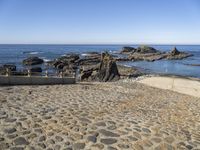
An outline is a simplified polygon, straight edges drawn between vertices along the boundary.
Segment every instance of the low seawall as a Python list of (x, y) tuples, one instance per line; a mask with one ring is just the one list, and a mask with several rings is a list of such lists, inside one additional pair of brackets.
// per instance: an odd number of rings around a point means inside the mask
[(200, 80), (198, 79), (193, 79), (178, 77), (158, 76), (160, 77), (148, 77), (143, 79), (139, 81), (138, 82), (154, 87), (162, 89), (165, 89), (170, 90), (184, 94), (190, 95), (196, 97), (200, 97)]
[(0, 76), (0, 85), (46, 85), (63, 84), (75, 84), (76, 82), (75, 78), (71, 77), (68, 77), (64, 78), (66, 77), (61, 78), (57, 77), (49, 77), (33, 76), (29, 77), (25, 76)]

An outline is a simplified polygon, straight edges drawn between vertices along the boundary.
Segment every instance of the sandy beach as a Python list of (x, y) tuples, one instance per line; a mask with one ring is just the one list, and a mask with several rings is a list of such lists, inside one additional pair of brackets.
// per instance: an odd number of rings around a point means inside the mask
[(68, 150), (72, 149), (76, 150), (81, 149), (107, 149), (111, 150), (120, 149), (140, 150), (145, 149), (165, 150), (182, 149), (200, 149), (200, 98), (177, 93), (172, 91), (159, 89), (147, 86), (143, 84), (132, 81), (121, 81), (110, 83), (80, 83), (73, 85), (32, 86), (22, 86), (0, 87), (0, 100), (1, 104), (0, 115), (0, 149), (4, 150), (9, 149), (13, 150), (32, 149), (40, 150), (41, 149), (55, 150), (64, 149)]

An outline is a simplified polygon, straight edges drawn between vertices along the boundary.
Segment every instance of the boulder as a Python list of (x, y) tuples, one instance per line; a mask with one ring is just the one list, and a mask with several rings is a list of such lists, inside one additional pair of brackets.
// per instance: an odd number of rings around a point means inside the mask
[(107, 53), (102, 53), (102, 56), (100, 66), (98, 71), (94, 78), (96, 80), (102, 82), (115, 81), (120, 79), (120, 75), (118, 71), (117, 65), (114, 59), (113, 59), (111, 55), (106, 52)]
[(30, 57), (24, 60), (23, 61), (23, 65), (27, 65), (31, 66), (32, 65), (38, 65), (44, 63), (43, 59), (41, 59), (37, 57)]
[(123, 47), (121, 52), (119, 53), (123, 54), (132, 53), (136, 51), (136, 49), (132, 47)]
[(42, 68), (40, 67), (34, 67), (30, 69), (31, 73), (41, 73), (42, 72)]

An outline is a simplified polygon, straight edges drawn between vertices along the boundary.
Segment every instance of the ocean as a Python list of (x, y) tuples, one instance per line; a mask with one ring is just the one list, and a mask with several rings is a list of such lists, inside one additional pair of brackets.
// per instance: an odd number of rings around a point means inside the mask
[[(97, 52), (108, 51), (111, 53), (115, 53), (120, 50), (125, 46), (131, 46), (136, 47), (139, 45), (16, 45), (0, 44), (0, 65), (7, 64), (15, 64), (19, 70), (24, 67), (22, 64), (22, 60), (30, 56), (37, 56), (44, 59), (46, 61), (52, 60), (61, 56), (68, 53), (74, 53), (83, 54), (89, 52)], [(131, 67), (136, 67), (140, 69), (149, 73), (169, 74), (176, 75), (195, 77), (200, 78), (200, 66), (191, 66), (185, 64), (200, 64), (200, 45), (177, 45), (177, 50), (188, 52), (194, 55), (194, 56), (181, 60), (161, 60), (153, 62), (142, 61), (134, 62), (124, 62), (120, 64), (122, 64)], [(149, 45), (161, 51), (170, 51), (175, 45)]]

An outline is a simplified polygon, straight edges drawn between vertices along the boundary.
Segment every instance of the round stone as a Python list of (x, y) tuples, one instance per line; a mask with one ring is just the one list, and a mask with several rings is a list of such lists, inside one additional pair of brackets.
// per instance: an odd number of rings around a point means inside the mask
[(23, 137), (19, 137), (14, 140), (15, 145), (28, 145), (30, 143)]

